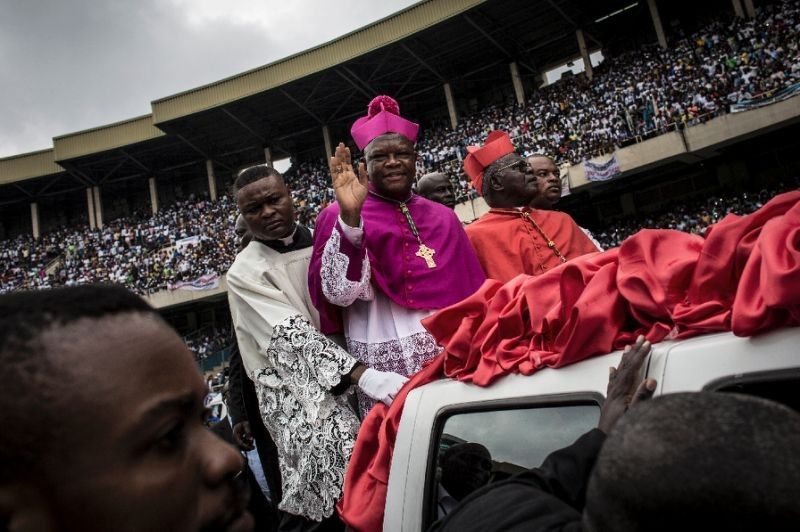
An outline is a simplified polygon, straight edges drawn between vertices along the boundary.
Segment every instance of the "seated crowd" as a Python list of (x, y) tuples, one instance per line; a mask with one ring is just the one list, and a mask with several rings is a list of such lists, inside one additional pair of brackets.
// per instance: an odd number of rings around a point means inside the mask
[[(800, 10), (795, 2), (784, 2), (759, 10), (757, 19), (746, 21), (736, 18), (713, 22), (691, 35), (677, 37), (666, 51), (653, 44), (606, 59), (594, 72), (594, 79), (570, 78), (542, 88), (530, 95), (525, 105), (492, 106), (460, 119), (455, 131), (444, 125), (424, 130), (418, 149), (427, 171), (442, 169), (446, 163), (463, 159), (468, 145), (479, 144), (491, 130), (500, 129), (509, 133), (524, 155), (544, 153), (553, 155), (557, 163), (576, 163), (613, 150), (640, 137), (657, 135), (678, 126), (691, 125), (728, 112), (730, 105), (745, 100), (771, 95), (776, 91), (800, 82), (800, 53), (796, 37), (800, 20)], [(456, 195), (466, 194), (467, 188), (462, 188)]]
[[(65, 228), (46, 233), (36, 240), (29, 235), (22, 235), (14, 239), (0, 242), (0, 292), (18, 289), (33, 289), (101, 282), (114, 282), (125, 286), (140, 294), (148, 294), (165, 289), (172, 283), (191, 281), (203, 275), (224, 273), (233, 259), (233, 241), (227, 230), (235, 218), (235, 206), (228, 196), (224, 196), (215, 202), (204, 199), (181, 201), (162, 209), (155, 215), (139, 215), (110, 221), (101, 230), (87, 227)], [(198, 236), (196, 243), (176, 247), (179, 240)]]
[(764, 189), (755, 194), (740, 193), (702, 199), (687, 203), (685, 202), (664, 205), (655, 213), (648, 215), (628, 216), (623, 220), (609, 223), (595, 229), (593, 235), (605, 250), (618, 246), (627, 238), (644, 228), (672, 229), (702, 235), (709, 226), (716, 223), (729, 214), (745, 215), (753, 212), (760, 208), (769, 200), (777, 194), (797, 187), (797, 182), (792, 185), (782, 186), (775, 189)]
[(183, 339), (190, 351), (194, 354), (197, 361), (201, 361), (214, 354), (230, 346), (232, 342), (230, 327), (224, 326), (211, 328), (210, 330), (204, 329), (183, 337)]

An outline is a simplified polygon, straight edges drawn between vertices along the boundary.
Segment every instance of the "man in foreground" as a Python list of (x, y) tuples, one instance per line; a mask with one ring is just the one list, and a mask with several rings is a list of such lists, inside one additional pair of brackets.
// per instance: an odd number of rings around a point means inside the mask
[(800, 467), (797, 449), (800, 444), (800, 415), (780, 404), (744, 395), (709, 392), (671, 394), (649, 401), (657, 384), (651, 378), (640, 383), (639, 375), (651, 346), (641, 337), (623, 356), (618, 369), (612, 371), (598, 427), (580, 437), (573, 445), (550, 454), (541, 466), (476, 492), (430, 529), (437, 531), (557, 531), (606, 532), (700, 530), (757, 531), (795, 531), (800, 518), (798, 478)]
[(4, 387), (0, 402), (7, 428), (0, 433), (0, 529), (17, 532), (126, 530), (131, 532), (170, 531), (249, 531), (253, 526), (241, 477), (243, 461), (237, 450), (206, 429), (204, 400), (208, 392), (192, 355), (179, 336), (142, 299), (120, 287), (87, 285), (43, 291), (19, 292), (0, 295), (0, 373)]
[[(232, 424), (233, 440), (241, 451), (245, 452), (248, 460), (254, 462), (255, 467), (260, 469), (268, 488), (270, 501), (276, 507), (282, 498), (280, 474), (276, 447), (260, 416), (257, 392), (243, 365), (235, 331), (232, 328), (231, 349), (228, 363), (230, 392), (227, 404)], [(247, 247), (253, 237), (240, 213), (236, 219), (234, 227), (237, 254)]]
[(487, 277), (505, 282), (520, 274), (539, 275), (575, 257), (599, 250), (568, 214), (555, 211), (546, 211), (529, 208), (539, 192), (538, 181), (525, 159), (518, 155), (508, 135), (500, 130), (490, 133), (483, 147), (468, 146), (469, 153), (464, 161), (464, 170), (472, 180), (476, 191), (483, 195), (491, 210), (466, 228), (467, 234)]

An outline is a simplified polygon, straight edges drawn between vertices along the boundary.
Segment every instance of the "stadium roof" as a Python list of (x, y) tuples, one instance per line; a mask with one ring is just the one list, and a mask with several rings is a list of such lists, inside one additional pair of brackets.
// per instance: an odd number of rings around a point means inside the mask
[[(375, 94), (386, 93), (398, 99), (406, 115), (419, 119), (447, 115), (442, 85), (449, 81), (460, 109), (465, 110), (476, 93), (511, 83), (507, 64), (516, 60), (527, 86), (538, 85), (544, 68), (577, 55), (575, 29), (584, 28), (591, 46), (619, 31), (614, 24), (597, 24), (595, 20), (631, 4), (631, 0), (428, 0), (318, 47), (221, 81), (153, 101), (152, 114), (54, 138), (54, 149), (0, 160), (0, 185), (36, 178), (47, 181), (62, 176), (61, 166), (72, 179), (91, 184), (166, 173), (189, 168), (198, 173), (207, 158), (222, 169), (233, 170), (242, 165), (263, 160), (263, 149), (270, 146), (274, 159), (311, 151), (322, 153), (322, 125), (328, 125), (333, 143), (348, 138), (349, 123), (364, 112), (367, 103)], [(638, 2), (637, 11), (646, 10), (645, 2)]]

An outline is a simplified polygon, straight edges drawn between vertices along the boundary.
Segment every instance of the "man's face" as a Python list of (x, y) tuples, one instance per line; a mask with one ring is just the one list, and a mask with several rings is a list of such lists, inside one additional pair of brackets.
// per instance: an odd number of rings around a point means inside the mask
[(252, 517), (246, 511), (246, 496), (234, 478), (243, 466), (243, 460), (236, 450), (204, 427), (206, 387), (191, 354), (174, 331), (153, 317), (130, 313), (107, 318), (82, 320), (42, 335), (44, 345), (56, 354), (58, 364), (74, 383), (73, 416), (64, 419), (69, 436), (61, 443), (64, 457), (46, 469), (51, 489), (44, 495), (54, 528), (62, 531), (105, 532), (112, 530), (190, 532), (218, 530), (237, 531), (253, 530)]
[(419, 186), (419, 194), (430, 200), (444, 205), (452, 209), (455, 207), (455, 196), (452, 184), (446, 175), (442, 173), (436, 173), (434, 174), (429, 174), (422, 179)]
[(236, 236), (236, 241), (237, 253), (241, 252), (249, 243), (252, 239), (252, 235), (247, 226), (244, 216), (240, 214), (236, 219), (234, 231)]
[(547, 157), (538, 156), (528, 158), (527, 162), (536, 178), (538, 187), (538, 196), (542, 201), (545, 207), (550, 207), (560, 200), (562, 187), (561, 186), (560, 172), (553, 161)]
[(248, 228), (253, 237), (262, 240), (275, 240), (289, 236), (294, 227), (294, 209), (292, 200), (287, 187), (274, 176), (270, 176), (258, 180), (243, 187), (237, 192), (237, 204)]
[(365, 149), (368, 176), (377, 193), (401, 201), (408, 198), (416, 172), (416, 153), (412, 142), (403, 136), (397, 135), (386, 135), (375, 138)]
[(498, 162), (500, 167), (507, 167), (491, 176), (494, 181), (501, 184), (506, 196), (513, 199), (517, 206), (527, 206), (537, 193), (537, 181), (529, 166), (523, 158), (516, 154), (512, 153), (501, 158)]

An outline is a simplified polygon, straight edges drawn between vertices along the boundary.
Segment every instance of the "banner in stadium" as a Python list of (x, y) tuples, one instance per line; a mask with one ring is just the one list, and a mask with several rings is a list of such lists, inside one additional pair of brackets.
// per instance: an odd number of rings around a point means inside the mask
[(733, 113), (740, 112), (765, 106), (782, 101), (796, 95), (800, 94), (800, 82), (799, 82), (778, 91), (770, 97), (764, 98), (756, 98), (748, 100), (743, 100), (735, 104), (731, 104), (731, 112)]
[(588, 181), (603, 181), (608, 180), (620, 174), (621, 172), (616, 153), (614, 153), (610, 159), (604, 163), (594, 163), (586, 160), (583, 164), (584, 166), (585, 176)]
[(220, 276), (217, 274), (210, 274), (199, 277), (192, 281), (183, 281), (175, 283), (169, 283), (167, 288), (171, 291), (178, 290), (200, 291), (207, 290), (211, 290), (219, 287), (220, 281)]
[(180, 250), (188, 246), (200, 245), (200, 236), (192, 236), (180, 239), (175, 242), (175, 247)]

